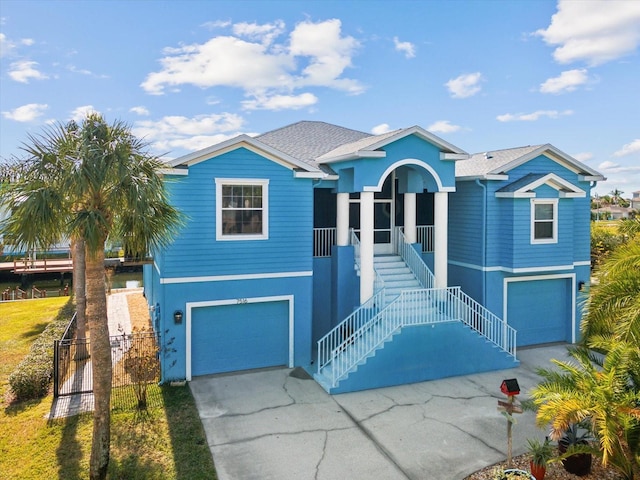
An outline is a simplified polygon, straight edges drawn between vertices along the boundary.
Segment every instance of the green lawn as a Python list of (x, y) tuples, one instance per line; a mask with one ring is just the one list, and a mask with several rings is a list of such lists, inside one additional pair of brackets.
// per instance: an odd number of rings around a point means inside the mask
[[(10, 479), (87, 479), (91, 440), (92, 420), (91, 413), (68, 418), (50, 421), (46, 419), (54, 397), (50, 395), (42, 399), (7, 405), (8, 376), (29, 350), (30, 344), (53, 318), (68, 299), (62, 298), (0, 303), (0, 398), (3, 402), (0, 421), (0, 477)], [(142, 414), (129, 407), (126, 392), (114, 391), (112, 410), (110, 479), (216, 479), (215, 468), (189, 387), (154, 387), (149, 389), (149, 409)]]

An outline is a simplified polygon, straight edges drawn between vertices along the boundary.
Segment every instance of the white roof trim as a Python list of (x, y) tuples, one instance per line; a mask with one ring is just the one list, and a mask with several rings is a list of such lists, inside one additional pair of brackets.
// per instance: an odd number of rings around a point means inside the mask
[(328, 176), (328, 174), (319, 171), (317, 172), (308, 172), (294, 171), (294, 177), (297, 178), (303, 178), (322, 179), (326, 179)]
[(300, 161), (256, 139), (245, 134), (243, 134), (219, 143), (206, 148), (169, 161), (168, 164), (173, 167), (180, 165), (186, 165), (190, 166), (198, 163), (234, 150), (243, 147), (255, 153), (263, 156), (290, 169), (299, 168), (311, 172), (317, 172), (322, 173), (320, 170), (306, 163)]
[(324, 164), (329, 163), (341, 161), (352, 160), (363, 158), (386, 158), (386, 151), (364, 150), (359, 150), (354, 152), (347, 154), (331, 157), (324, 158), (319, 162)]
[(468, 154), (465, 151), (459, 148), (437, 136), (418, 126), (414, 126), (399, 131), (394, 135), (389, 136), (374, 144), (369, 146), (370, 150), (375, 150), (389, 144), (408, 136), (414, 134), (434, 144), (442, 149), (447, 150), (452, 153)]
[(517, 191), (519, 192), (496, 192), (495, 195), (496, 198), (535, 198), (536, 196), (535, 192), (521, 192)]
[(505, 163), (487, 174), (497, 174), (505, 172), (517, 167), (537, 157), (546, 152), (551, 154), (550, 158), (564, 166), (575, 173), (580, 174), (586, 172), (591, 175), (596, 177), (603, 178), (599, 173), (550, 144), (544, 144), (538, 148), (522, 156), (517, 158), (506, 164)]
[(509, 175), (505, 174), (488, 174), (484, 175), (480, 175), (458, 176), (456, 177), (456, 181), (465, 181), (486, 180), (492, 180), (503, 181), (509, 179)]
[(440, 155), (440, 160), (451, 160), (455, 161), (460, 160), (466, 160), (470, 158), (470, 155), (466, 153), (457, 153), (441, 152)]
[(559, 192), (559, 198), (581, 198), (586, 196), (586, 192), (564, 179), (553, 173), (550, 173), (542, 177), (527, 184), (512, 192), (496, 192), (495, 195), (498, 198), (535, 198), (536, 194), (532, 191), (544, 184), (553, 188)]
[(163, 175), (174, 175), (187, 176), (188, 174), (188, 169), (178, 168), (163, 168), (159, 170), (159, 173)]
[(601, 175), (579, 175), (579, 178), (578, 176), (579, 181), (586, 181), (590, 182), (595, 181), (605, 181), (606, 179), (607, 178)]

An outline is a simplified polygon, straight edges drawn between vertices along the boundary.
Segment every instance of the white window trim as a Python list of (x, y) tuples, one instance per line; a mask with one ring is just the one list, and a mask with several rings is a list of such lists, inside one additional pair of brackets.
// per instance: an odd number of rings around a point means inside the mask
[[(530, 199), (530, 238), (531, 244), (553, 244), (558, 243), (558, 199)], [(544, 239), (535, 239), (535, 206), (541, 204), (551, 204), (553, 207), (552, 238)]]
[[(216, 241), (235, 241), (258, 240), (265, 240), (269, 238), (269, 214), (268, 189), (269, 183), (269, 179), (238, 178), (215, 178), (216, 192)], [(262, 234), (252, 234), (224, 235), (222, 223), (222, 189), (223, 185), (258, 185), (262, 186)]]

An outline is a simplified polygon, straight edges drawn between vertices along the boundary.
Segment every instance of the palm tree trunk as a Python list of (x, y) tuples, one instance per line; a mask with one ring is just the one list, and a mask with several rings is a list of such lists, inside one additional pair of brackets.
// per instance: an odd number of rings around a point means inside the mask
[(86, 313), (90, 332), (90, 337), (94, 399), (93, 433), (90, 461), (90, 480), (102, 480), (106, 478), (110, 452), (110, 402), (112, 382), (111, 348), (109, 338), (105, 284), (104, 261), (104, 250), (96, 252), (86, 252), (86, 291), (87, 309)]
[(72, 241), (73, 263), (73, 287), (76, 306), (76, 320), (77, 330), (76, 339), (79, 340), (76, 359), (83, 359), (88, 357), (88, 353), (86, 346), (83, 342), (86, 337), (86, 282), (85, 275), (86, 271), (85, 250), (85, 244), (84, 239), (79, 238)]

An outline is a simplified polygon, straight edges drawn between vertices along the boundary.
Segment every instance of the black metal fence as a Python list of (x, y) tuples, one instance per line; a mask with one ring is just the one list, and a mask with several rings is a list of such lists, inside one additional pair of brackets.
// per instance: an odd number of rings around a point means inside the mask
[[(127, 334), (110, 337), (113, 374), (112, 383), (113, 388), (135, 385), (158, 383), (160, 369), (156, 337), (153, 332), (137, 332), (131, 334)], [(90, 341), (86, 339), (65, 338), (73, 335), (75, 316), (63, 339), (54, 342), (54, 397), (93, 392), (92, 371), (92, 365), (90, 353)]]

